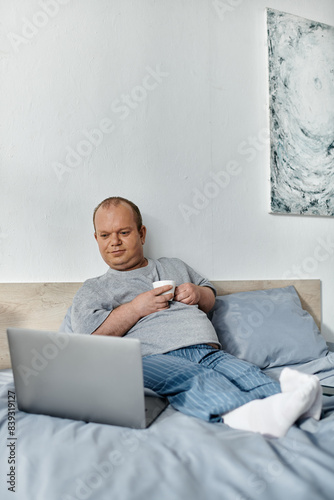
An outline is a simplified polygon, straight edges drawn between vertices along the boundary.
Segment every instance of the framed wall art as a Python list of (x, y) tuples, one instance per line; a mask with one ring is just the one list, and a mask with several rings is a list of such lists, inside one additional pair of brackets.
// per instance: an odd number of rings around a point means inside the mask
[(334, 27), (271, 9), (267, 9), (268, 62), (269, 82), (270, 138), (270, 159), (271, 213), (328, 216), (334, 216)]

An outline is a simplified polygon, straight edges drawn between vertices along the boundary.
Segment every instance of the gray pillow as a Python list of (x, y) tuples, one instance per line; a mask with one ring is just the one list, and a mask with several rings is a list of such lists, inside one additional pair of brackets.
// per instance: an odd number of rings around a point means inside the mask
[(73, 333), (72, 327), (71, 324), (71, 310), (72, 306), (70, 306), (67, 311), (65, 316), (60, 327), (59, 328), (58, 332), (67, 333)]
[(217, 297), (215, 305), (209, 316), (212, 322), (224, 350), (239, 358), (250, 362), (262, 368), (278, 366), (283, 366), (307, 362), (326, 355), (328, 351), (325, 340), (321, 335), (311, 315), (302, 309), (299, 297), (293, 286), (281, 288), (238, 293)]

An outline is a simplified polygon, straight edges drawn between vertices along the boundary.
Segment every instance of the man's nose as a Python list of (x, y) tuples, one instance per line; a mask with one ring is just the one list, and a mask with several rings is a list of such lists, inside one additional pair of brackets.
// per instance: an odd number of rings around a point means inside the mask
[(119, 245), (121, 242), (119, 237), (117, 233), (112, 233), (110, 239), (110, 243), (112, 246)]

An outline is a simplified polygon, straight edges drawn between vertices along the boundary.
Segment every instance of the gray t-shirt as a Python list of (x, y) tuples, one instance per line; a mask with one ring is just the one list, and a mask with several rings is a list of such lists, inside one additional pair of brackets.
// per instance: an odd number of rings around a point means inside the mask
[[(71, 309), (71, 330), (80, 333), (91, 334), (101, 325), (111, 312), (115, 308), (134, 299), (138, 294), (152, 290), (152, 282), (165, 279), (175, 280), (177, 286), (187, 282), (209, 287), (215, 291), (212, 284), (179, 259), (173, 258), (161, 258), (157, 260), (148, 259), (148, 265), (131, 271), (118, 271), (110, 268), (105, 274), (99, 277), (87, 280), (75, 295)], [(139, 320), (125, 335), (130, 338), (138, 338), (141, 342), (142, 356), (162, 353), (188, 346), (203, 343), (216, 343), (220, 345), (215, 331), (206, 314), (195, 305), (188, 305), (175, 301), (171, 301), (169, 309), (151, 314)]]

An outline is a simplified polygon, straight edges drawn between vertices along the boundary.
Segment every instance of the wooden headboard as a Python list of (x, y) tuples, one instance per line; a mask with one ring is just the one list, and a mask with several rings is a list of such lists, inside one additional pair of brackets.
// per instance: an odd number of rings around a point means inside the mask
[[(68, 308), (71, 304), (74, 295), (82, 283), (62, 283), (0, 283), (0, 369), (11, 368), (6, 331), (7, 327), (16, 327), (54, 331), (58, 330)], [(283, 287), (293, 285), (298, 293), (302, 303), (303, 308), (311, 314), (320, 329), (321, 323), (321, 295), (320, 280), (263, 280), (259, 281), (212, 281), (220, 296), (238, 292)]]

